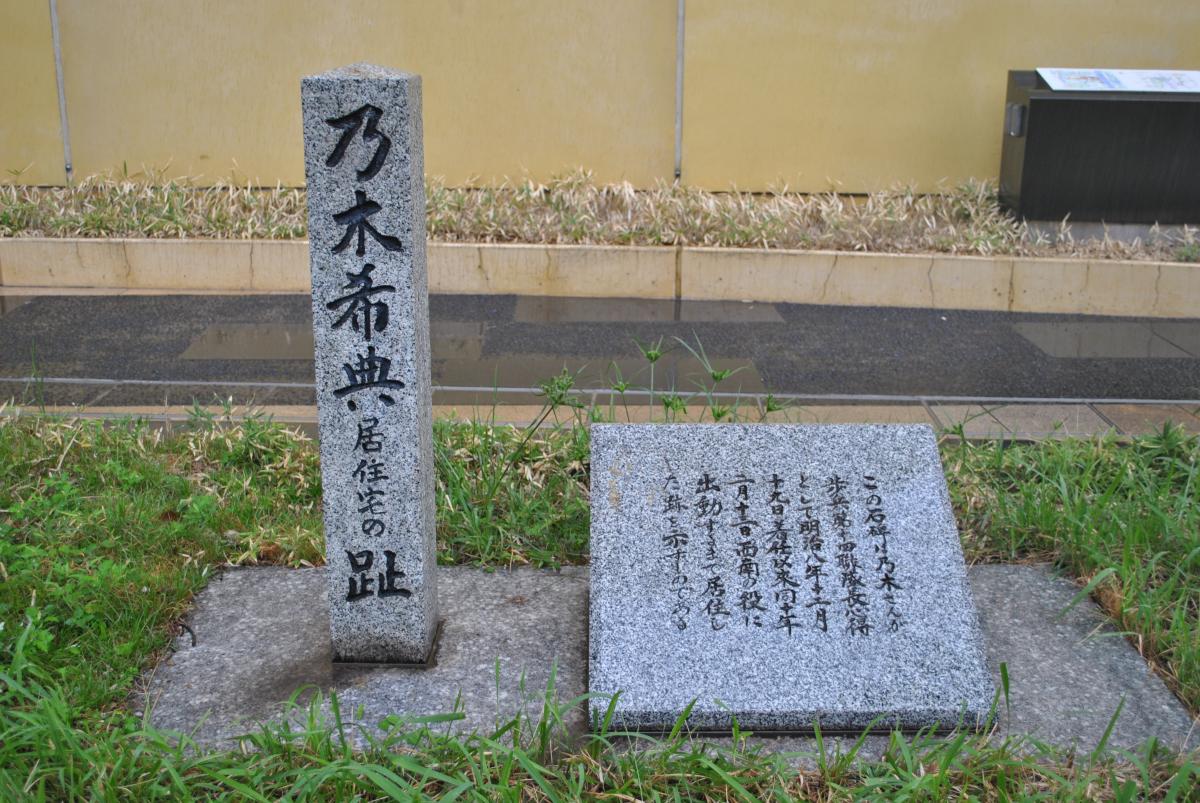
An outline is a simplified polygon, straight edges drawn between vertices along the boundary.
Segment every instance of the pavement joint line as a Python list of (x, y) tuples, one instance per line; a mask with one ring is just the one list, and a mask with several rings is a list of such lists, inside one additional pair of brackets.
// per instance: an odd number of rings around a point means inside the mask
[[(713, 398), (761, 400), (769, 395), (778, 400), (855, 404), (875, 402), (928, 406), (946, 404), (1014, 405), (1037, 404), (1088, 405), (1200, 405), (1200, 399), (1142, 399), (1086, 397), (1002, 397), (935, 395), (840, 394), (763, 393), (717, 391), (712, 393)], [(193, 386), (204, 387), (237, 387), (271, 389), (315, 389), (315, 383), (225, 381), (217, 380), (159, 380), (16, 376), (0, 376), (0, 382), (21, 382), (28, 383), (165, 387)], [(534, 387), (512, 387), (433, 385), (433, 392), (465, 392), (515, 395), (540, 393), (542, 389)], [(579, 388), (571, 391), (572, 395), (594, 397), (615, 392), (608, 388)], [(624, 396), (650, 397), (650, 390), (631, 389), (624, 392)], [(661, 390), (653, 394), (661, 397)]]
[(94, 397), (86, 403), (89, 406), (95, 405), (112, 392), (116, 388), (111, 386), (103, 389)]
[(1106, 415), (1093, 403), (1087, 405), (1090, 410), (1095, 414), (1104, 422), (1115, 429), (1120, 432), (1124, 432), (1123, 428), (1119, 427), (1113, 420)]
[(1154, 337), (1160, 339), (1183, 352), (1191, 354), (1188, 348), (1184, 347), (1157, 331), (1143, 324), (1143, 327), (1148, 329)]
[(922, 398), (920, 403), (923, 408), (926, 415), (941, 428), (945, 428), (946, 425), (941, 421), (940, 417), (936, 415), (930, 403)]

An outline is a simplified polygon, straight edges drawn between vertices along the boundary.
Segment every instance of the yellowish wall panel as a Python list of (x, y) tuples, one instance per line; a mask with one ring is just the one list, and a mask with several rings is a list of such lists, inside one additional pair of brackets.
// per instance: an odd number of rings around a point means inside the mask
[[(170, 165), (171, 174), (298, 184), (302, 182), (299, 77), (360, 59), (413, 70), (425, 76), (426, 169), (455, 183), (529, 173), (540, 179), (583, 164), (604, 180), (628, 179), (643, 187), (672, 174), (676, 3), (672, 0), (437, 0), (186, 0), (58, 0), (76, 174)], [(861, 191), (907, 182), (924, 189), (997, 173), (1005, 74), (1010, 67), (1075, 66), (1200, 68), (1200, 3), (1190, 0), (1130, 3), (1119, 0), (861, 0), (847, 4), (827, 0), (687, 0), (683, 180), (711, 188), (765, 189), (784, 180), (795, 189)], [(0, 96), (0, 172), (32, 166), (16, 180), (32, 183), (62, 182), (63, 170), (48, 9), (46, 0), (0, 0), (0, 66), (11, 79)]]
[(0, 182), (16, 182), (32, 184), (62, 184), (66, 178), (61, 138), (49, 6), (47, 0), (0, 0), (0, 75), (4, 75), (3, 88), (0, 92)]
[(794, 189), (864, 191), (906, 182), (926, 189), (972, 177), (993, 177), (998, 173), (1006, 70), (1043, 66), (1200, 69), (1200, 4), (1192, 0), (1012, 0), (857, 0), (848, 3), (829, 0), (687, 0), (683, 165), (685, 182), (715, 189), (765, 189), (784, 180)]
[(215, 180), (231, 175), (264, 183), (301, 184), (303, 176), (299, 83), (302, 76), (356, 61), (368, 61), (423, 74), (426, 170), (456, 183), (528, 173), (542, 179), (578, 166), (589, 166), (602, 181), (626, 179), (645, 185), (673, 170), (675, 1), (666, 0), (524, 0), (518, 3), (483, 0), (344, 0), (335, 3), (288, 0), (104, 0), (58, 0), (77, 175), (114, 169), (170, 166), (169, 173)]

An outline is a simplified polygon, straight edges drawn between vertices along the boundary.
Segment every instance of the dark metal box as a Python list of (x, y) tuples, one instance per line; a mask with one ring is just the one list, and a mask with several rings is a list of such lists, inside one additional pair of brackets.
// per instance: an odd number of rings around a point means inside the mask
[(1200, 222), (1200, 94), (1111, 91), (1055, 91), (1034, 71), (1009, 71), (1000, 173), (1000, 198), (1003, 205), (1020, 217), (1032, 220), (1104, 221), (1111, 223), (1148, 223), (1175, 224)]

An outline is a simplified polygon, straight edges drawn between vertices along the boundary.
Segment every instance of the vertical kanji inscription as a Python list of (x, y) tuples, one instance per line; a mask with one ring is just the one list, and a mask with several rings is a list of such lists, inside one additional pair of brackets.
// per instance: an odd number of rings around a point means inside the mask
[(366, 65), (355, 65), (304, 79), (302, 87), (316, 369), (332, 639), (336, 660), (351, 662), (423, 663), (428, 659), (437, 625), (428, 309), (425, 253), (420, 77)]
[[(819, 484), (803, 471), (790, 480), (777, 471), (732, 473), (718, 482), (716, 468), (707, 466), (697, 477), (680, 479), (668, 463), (668, 473), (661, 483), (662, 514), (661, 555), (667, 589), (668, 617), (678, 631), (689, 630), (694, 605), (706, 616), (711, 631), (722, 631), (732, 621), (746, 628), (781, 631), (789, 637), (804, 629), (831, 634), (830, 608), (841, 602), (842, 633), (852, 637), (869, 637), (882, 626), (887, 633), (897, 633), (904, 625), (902, 590), (890, 544), (892, 535), (882, 489), (874, 474), (861, 474), (863, 519), (858, 521), (849, 473), (833, 472)], [(691, 518), (685, 516), (684, 487), (693, 487)]]

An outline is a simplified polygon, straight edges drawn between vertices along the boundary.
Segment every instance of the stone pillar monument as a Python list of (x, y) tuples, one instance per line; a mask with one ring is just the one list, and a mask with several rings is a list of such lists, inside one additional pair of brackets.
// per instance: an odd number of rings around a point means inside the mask
[(420, 77), (360, 63), (302, 79), (302, 96), (318, 407), (332, 642), (335, 662), (423, 664), (429, 660), (438, 627), (436, 575), (434, 477)]

